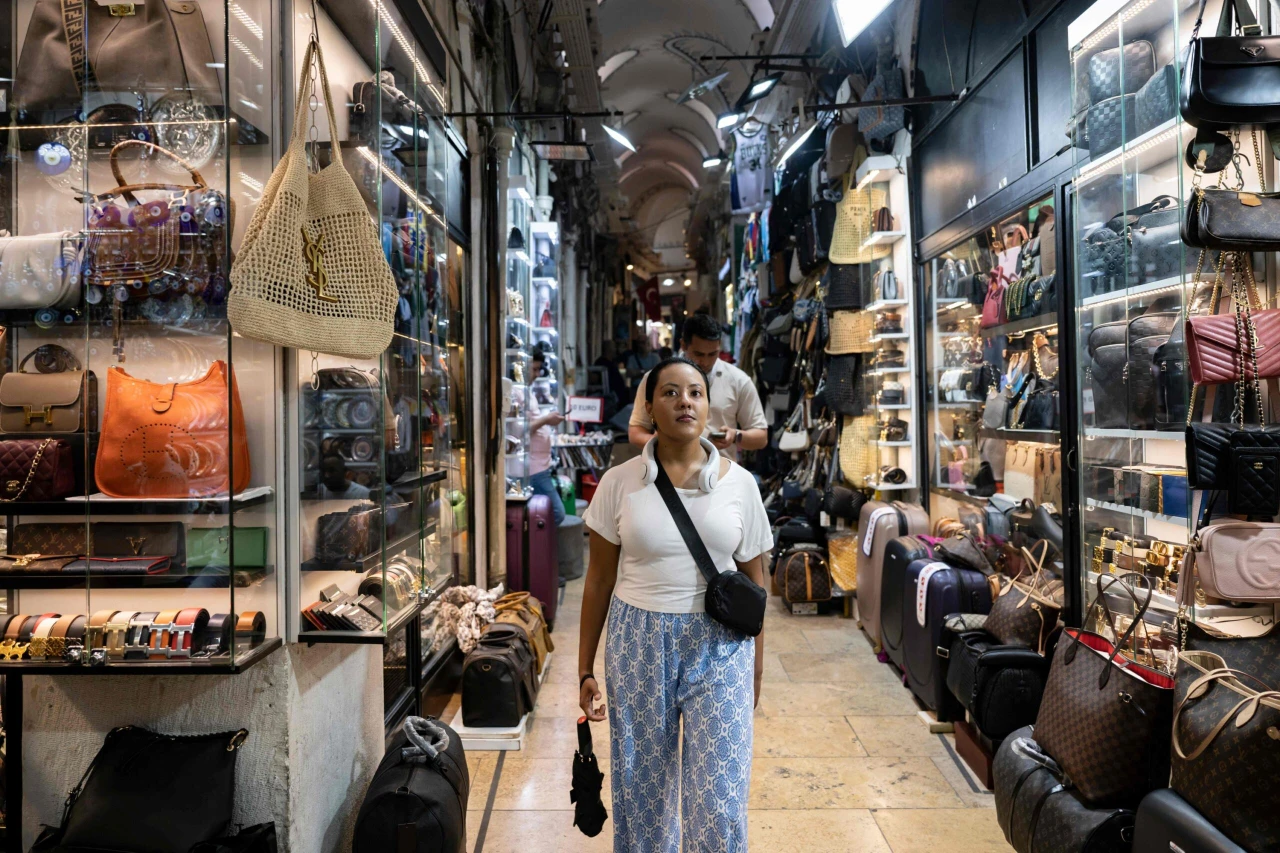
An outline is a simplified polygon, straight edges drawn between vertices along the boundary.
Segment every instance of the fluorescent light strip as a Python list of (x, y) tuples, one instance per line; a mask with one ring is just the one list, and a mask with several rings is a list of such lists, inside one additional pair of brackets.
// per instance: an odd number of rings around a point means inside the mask
[(442, 228), (446, 228), (446, 223), (434, 210), (431, 206), (425, 203), (405, 181), (385, 166), (378, 157), (371, 152), (367, 147), (361, 146), (355, 150), (369, 162), (376, 165), (384, 177), (402, 190), (413, 204), (437, 222)]
[(262, 40), (264, 35), (263, 28), (241, 7), (239, 3), (233, 2), (229, 4), (229, 10), (232, 16), (240, 23), (258, 40)]
[(1188, 285), (1179, 283), (1164, 287), (1143, 291), (1139, 294), (1131, 294), (1123, 291), (1117, 296), (1095, 302), (1091, 301), (1083, 305), (1083, 309), (1094, 309), (1106, 305), (1128, 300), (1139, 300), (1151, 295), (1181, 290)]
[(263, 183), (253, 178), (246, 173), (242, 171), (238, 173), (238, 177), (245, 186), (256, 193), (262, 193), (264, 189)]
[(1176, 125), (1132, 148), (1127, 149), (1100, 162), (1085, 169), (1076, 180), (1077, 184), (1087, 181), (1112, 167), (1118, 163), (1127, 161), (1138, 155), (1171, 139), (1177, 134), (1178, 129)]
[(235, 49), (241, 53), (259, 70), (264, 70), (264, 64), (261, 59), (257, 57), (243, 41), (234, 34), (228, 34), (228, 43)]
[(410, 58), (418, 78), (425, 82), (428, 89), (442, 110), (447, 104), (442, 94), (433, 81), (433, 76), (428, 70), (418, 59), (415, 52), (413, 43), (409, 40), (396, 22), (387, 11), (381, 0), (370, 0), (371, 5), (375, 7), (380, 18), (397, 42)]
[(1093, 48), (1117, 30), (1120, 24), (1130, 19), (1151, 5), (1154, 0), (1140, 0), (1138, 2), (1124, 11), (1103, 28), (1097, 31), (1081, 43), (1080, 50), (1087, 51)]

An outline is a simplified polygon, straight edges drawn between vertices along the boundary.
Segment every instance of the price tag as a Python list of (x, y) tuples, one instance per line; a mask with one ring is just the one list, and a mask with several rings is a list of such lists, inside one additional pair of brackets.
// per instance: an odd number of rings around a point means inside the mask
[(879, 520), (887, 515), (896, 514), (896, 510), (892, 507), (882, 507), (873, 511), (869, 516), (864, 536), (862, 549), (865, 555), (870, 556), (872, 551), (872, 545), (877, 524)]
[(590, 423), (599, 423), (603, 421), (603, 413), (604, 399), (600, 397), (570, 396), (568, 400), (568, 410), (566, 414), (566, 419), (573, 422)]

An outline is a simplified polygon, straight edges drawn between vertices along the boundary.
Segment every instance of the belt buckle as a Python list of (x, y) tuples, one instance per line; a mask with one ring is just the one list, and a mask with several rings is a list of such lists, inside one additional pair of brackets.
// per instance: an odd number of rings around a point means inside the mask
[(193, 656), (191, 647), (183, 648), (183, 638), (192, 635), (194, 631), (194, 622), (190, 625), (173, 625), (170, 629), (168, 655), (170, 659), (176, 658), (189, 659)]
[(0, 659), (14, 661), (18, 661), (22, 659), (24, 654), (28, 649), (30, 644), (28, 643), (11, 640), (6, 640), (0, 643)]
[(117, 623), (116, 625), (109, 625), (106, 630), (104, 647), (109, 658), (115, 660), (123, 659), (126, 649), (126, 635), (129, 628), (128, 624), (121, 626)]
[(34, 660), (38, 659), (42, 660), (46, 657), (47, 651), (48, 637), (33, 637), (28, 648), (30, 658)]
[(84, 643), (84, 647), (89, 650), (103, 647), (105, 643), (105, 634), (106, 626), (94, 626), (90, 625), (86, 627), (86, 633)]
[(84, 647), (82, 643), (69, 644), (64, 648), (63, 658), (68, 664), (81, 665), (87, 663), (87, 655)]
[(123, 651), (126, 658), (131, 654), (140, 654), (145, 656), (151, 653), (149, 632), (150, 624), (131, 623), (125, 634), (125, 638)]
[(63, 658), (66, 650), (66, 637), (48, 637), (46, 641), (44, 654), (45, 660), (58, 660)]

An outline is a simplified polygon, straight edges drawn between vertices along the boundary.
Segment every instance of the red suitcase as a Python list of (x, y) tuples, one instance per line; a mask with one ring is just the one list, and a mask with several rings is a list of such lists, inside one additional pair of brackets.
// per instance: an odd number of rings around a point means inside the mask
[[(506, 574), (505, 583), (508, 591), (524, 591), (526, 539), (525, 531), (526, 501), (508, 501), (506, 508)], [(497, 583), (495, 578), (490, 584)]]
[(526, 544), (523, 563), (524, 573), (520, 586), (511, 586), (512, 591), (527, 591), (541, 602), (549, 629), (553, 628), (559, 591), (558, 536), (550, 498), (544, 495), (534, 495), (527, 503), (525, 540)]

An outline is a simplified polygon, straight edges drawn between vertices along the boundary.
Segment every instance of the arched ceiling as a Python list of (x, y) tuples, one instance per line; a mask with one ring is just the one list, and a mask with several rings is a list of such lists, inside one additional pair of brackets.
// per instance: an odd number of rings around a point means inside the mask
[[(703, 170), (704, 150), (712, 154), (724, 148), (728, 134), (714, 128), (714, 117), (727, 111), (749, 83), (751, 62), (707, 60), (714, 55), (758, 53), (760, 40), (754, 38), (774, 23), (771, 0), (604, 0), (598, 8), (601, 43), (597, 58), (604, 78), (600, 85), (602, 105), (628, 115), (623, 132), (639, 151), (618, 162), (622, 149), (614, 143), (597, 151), (600, 167), (611, 175), (601, 186), (615, 185), (619, 206), (627, 211), (636, 247), (659, 254), (665, 267), (676, 270), (686, 263), (683, 249), (673, 251), (670, 245), (688, 223), (677, 211), (690, 210), (699, 188), (721, 180), (724, 166)], [(693, 102), (677, 104), (675, 99), (691, 85), (723, 72), (729, 73), (719, 86)]]

